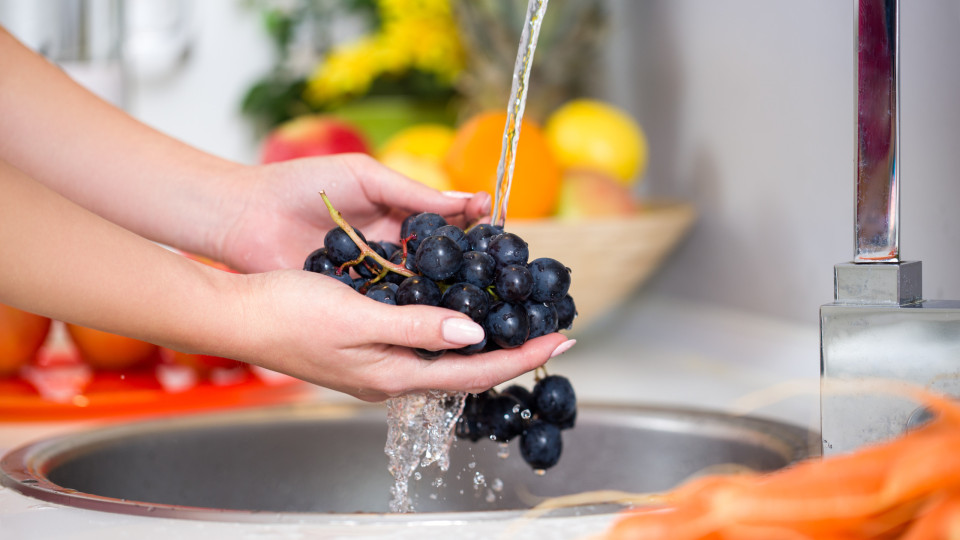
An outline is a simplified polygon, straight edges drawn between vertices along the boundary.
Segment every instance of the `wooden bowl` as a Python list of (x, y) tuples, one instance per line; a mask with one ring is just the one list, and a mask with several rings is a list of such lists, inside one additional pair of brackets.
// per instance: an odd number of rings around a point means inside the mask
[(572, 333), (585, 329), (593, 320), (622, 302), (650, 276), (685, 235), (695, 220), (695, 211), (689, 203), (645, 202), (635, 215), (627, 217), (601, 217), (570, 220), (557, 219), (523, 220), (508, 221), (507, 230), (520, 236), (529, 243), (531, 260), (542, 257), (550, 257), (560, 261), (571, 269), (572, 281), (570, 292), (576, 304), (578, 316), (574, 323)]

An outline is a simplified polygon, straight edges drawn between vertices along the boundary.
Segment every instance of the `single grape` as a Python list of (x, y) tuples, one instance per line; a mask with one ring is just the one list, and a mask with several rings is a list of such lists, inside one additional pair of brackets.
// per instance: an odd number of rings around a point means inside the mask
[[(401, 246), (397, 243), (385, 241), (380, 241), (379, 244), (383, 249), (384, 253), (388, 254), (388, 255), (394, 253), (396, 250), (401, 249)], [(382, 256), (387, 257), (387, 255)]]
[(575, 303), (572, 297), (568, 293), (565, 297), (555, 304), (557, 310), (558, 320), (558, 329), (566, 330), (570, 329), (577, 314)]
[(491, 396), (490, 390), (479, 394), (468, 394), (465, 399), (463, 411), (461, 415), (458, 419), (455, 428), (455, 434), (458, 439), (468, 439), (475, 442), (483, 438), (489, 438), (489, 432), (487, 427), (481, 420), (481, 415), (484, 404)]
[(557, 302), (561, 300), (567, 295), (571, 281), (570, 270), (558, 261), (551, 258), (538, 258), (528, 264), (533, 280), (532, 298), (539, 302)]
[(328, 257), (326, 248), (319, 248), (311, 253), (305, 260), (303, 269), (307, 271), (318, 273), (322, 273), (328, 271), (335, 271), (337, 267)]
[(489, 311), (483, 323), (488, 336), (488, 340), (492, 341), (502, 348), (515, 348), (526, 342), (529, 332), (528, 318), (524, 307), (520, 304), (505, 302), (497, 302)]
[(486, 252), (490, 241), (493, 237), (502, 233), (504, 229), (487, 223), (479, 224), (466, 231), (466, 237), (470, 244), (470, 249), (474, 251)]
[(455, 275), (462, 263), (462, 251), (453, 240), (444, 236), (435, 235), (425, 238), (417, 249), (415, 257), (416, 266), (424, 276), (437, 281), (441, 281)]
[[(414, 263), (414, 257), (412, 253), (409, 253), (405, 264), (403, 264), (403, 253), (402, 249), (394, 250), (389, 258), (389, 261), (397, 265), (404, 267), (412, 272), (417, 273)], [(408, 277), (395, 272), (389, 272), (383, 279), (386, 281), (399, 284)]]
[(539, 302), (532, 300), (528, 300), (524, 302), (524, 306), (527, 312), (530, 331), (528, 339), (532, 339), (558, 331), (558, 317), (556, 308), (554, 304), (545, 302)]
[(556, 424), (561, 430), (571, 429), (571, 428), (575, 427), (576, 419), (577, 415), (577, 411), (575, 410), (573, 415), (569, 418), (560, 423)]
[(485, 334), (483, 338), (480, 342), (462, 347), (457, 349), (454, 349), (451, 351), (462, 355), (469, 355), (478, 354), (485, 351), (487, 349), (488, 341)]
[(522, 403), (513, 396), (501, 394), (487, 400), (483, 407), (481, 415), (482, 422), (487, 426), (490, 438), (499, 442), (507, 442), (522, 432), (524, 424), (521, 414), (523, 407)]
[(469, 283), (481, 288), (485, 288), (493, 284), (496, 273), (496, 263), (492, 256), (484, 252), (478, 251), (467, 251), (463, 253), (461, 266), (457, 275), (458, 281)]
[(424, 212), (413, 217), (409, 224), (408, 234), (415, 234), (416, 238), (408, 242), (408, 249), (412, 251), (416, 251), (423, 240), (434, 234), (435, 230), (447, 224), (444, 218), (436, 213)]
[(370, 287), (366, 292), (366, 296), (377, 301), (390, 305), (396, 305), (396, 291), (398, 290), (398, 286), (393, 283), (377, 283)]
[(519, 445), (522, 458), (532, 467), (536, 470), (545, 470), (555, 465), (559, 460), (562, 450), (562, 438), (560, 429), (556, 426), (541, 420), (534, 420), (524, 431), (521, 436)]
[(397, 305), (409, 305), (414, 304), (435, 306), (439, 305), (442, 297), (439, 287), (431, 280), (422, 276), (413, 276), (405, 279), (399, 286), (396, 293), (395, 298)]
[(469, 316), (476, 322), (481, 323), (487, 315), (490, 304), (490, 295), (485, 291), (473, 285), (466, 283), (458, 283), (451, 286), (444, 292), (439, 305), (446, 308), (463, 313)]
[[(327, 232), (324, 239), (324, 246), (327, 250), (327, 255), (334, 264), (338, 266), (350, 261), (357, 259), (361, 253), (360, 249), (342, 228), (338, 227)], [(365, 238), (359, 230), (354, 229), (358, 236), (365, 242)]]
[(332, 278), (337, 280), (351, 287), (351, 288), (355, 288), (354, 281), (352, 277), (345, 271), (338, 276), (336, 270), (322, 272), (321, 274)]
[(411, 234), (411, 227), (412, 221), (416, 218), (418, 214), (414, 213), (409, 215), (402, 221), (401, 226), (400, 239), (402, 240), (406, 238)]
[(433, 233), (433, 235), (446, 237), (454, 241), (463, 252), (467, 252), (472, 248), (463, 230), (456, 226), (447, 224), (438, 228)]
[[(365, 278), (370, 279), (377, 275), (382, 270), (382, 266), (371, 257), (367, 255), (361, 263), (353, 267), (359, 275)], [(369, 242), (368, 245), (372, 250), (385, 259), (389, 256), (381, 245), (377, 242)]]
[(515, 265), (524, 266), (528, 263), (529, 251), (528, 244), (516, 234), (505, 232), (492, 238), (490, 241), (486, 252), (493, 256), (497, 264), (498, 268), (507, 265)]
[(416, 355), (422, 359), (427, 360), (435, 360), (441, 357), (447, 351), (443, 350), (431, 351), (431, 350), (420, 348), (415, 348), (414, 351)]
[(530, 270), (525, 266), (513, 265), (513, 264), (500, 267), (496, 274), (495, 285), (495, 289), (497, 294), (501, 300), (512, 302), (519, 302), (525, 300), (531, 293), (533, 286), (533, 281)]
[(577, 407), (575, 393), (568, 379), (557, 375), (550, 375), (538, 381), (533, 390), (533, 395), (540, 418), (550, 423), (559, 424), (568, 420), (576, 413)]
[(522, 405), (523, 409), (529, 411), (531, 415), (536, 413), (536, 406), (531, 392), (526, 388), (518, 384), (515, 384), (508, 387), (500, 392), (501, 395), (508, 395), (517, 399)]

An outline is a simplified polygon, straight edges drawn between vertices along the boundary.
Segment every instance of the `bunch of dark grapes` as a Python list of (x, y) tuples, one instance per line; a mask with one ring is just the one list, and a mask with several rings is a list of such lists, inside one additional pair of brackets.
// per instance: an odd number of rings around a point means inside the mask
[(562, 376), (550, 375), (537, 380), (532, 392), (519, 385), (513, 385), (499, 392), (492, 390), (467, 397), (463, 412), (456, 425), (456, 437), (475, 442), (484, 438), (504, 443), (520, 436), (519, 448), (522, 457), (535, 471), (544, 471), (558, 463), (562, 450), (561, 431), (574, 427), (577, 411), (576, 395), (569, 380)]
[[(324, 238), (324, 246), (307, 256), (303, 269), (334, 277), (376, 301), (396, 305), (420, 304), (443, 307), (464, 313), (485, 329), (484, 341), (452, 351), (463, 355), (504, 348), (518, 347), (530, 339), (571, 327), (577, 312), (573, 299), (568, 293), (571, 278), (569, 269), (553, 258), (529, 259), (529, 245), (519, 236), (489, 224), (481, 224), (464, 231), (435, 213), (420, 213), (408, 217), (403, 223), (399, 243), (366, 241), (362, 233), (346, 224), (330, 230)], [(416, 350), (421, 357), (431, 359), (441, 356), (445, 351)]]
[[(466, 314), (486, 330), (483, 341), (452, 351), (464, 355), (520, 346), (530, 339), (570, 328), (577, 313), (573, 298), (568, 293), (571, 281), (570, 270), (554, 258), (540, 258), (529, 261), (529, 245), (519, 236), (489, 224), (481, 224), (464, 231), (433, 212), (409, 215), (402, 224), (399, 242), (368, 242), (360, 231), (352, 228), (320, 193), (338, 226), (325, 234), (324, 245), (307, 256), (303, 269), (336, 278), (374, 300), (393, 305), (419, 304), (444, 307)], [(576, 415), (576, 397), (568, 379), (556, 375), (539, 378), (532, 392), (516, 384), (500, 392), (491, 389), (479, 395), (469, 395), (456, 427), (456, 436), (473, 441), (489, 439), (504, 443), (519, 435), (521, 456), (537, 471), (547, 470), (558, 462), (562, 448), (561, 430), (573, 427)], [(417, 349), (417, 354), (426, 359), (436, 359), (446, 352)]]

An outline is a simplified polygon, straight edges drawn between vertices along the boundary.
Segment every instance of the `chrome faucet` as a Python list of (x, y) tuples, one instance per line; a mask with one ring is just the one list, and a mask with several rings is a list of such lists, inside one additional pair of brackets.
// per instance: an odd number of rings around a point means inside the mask
[(821, 426), (823, 455), (839, 453), (896, 436), (924, 418), (926, 412), (911, 401), (868, 389), (834, 392), (833, 382), (884, 379), (908, 382), (960, 397), (960, 301), (934, 301), (922, 299), (921, 261), (902, 261), (899, 246), (899, 55), (898, 0), (855, 0), (857, 76), (856, 87), (857, 119), (857, 163), (855, 217), (855, 247), (853, 261), (834, 266), (834, 302), (821, 307)]

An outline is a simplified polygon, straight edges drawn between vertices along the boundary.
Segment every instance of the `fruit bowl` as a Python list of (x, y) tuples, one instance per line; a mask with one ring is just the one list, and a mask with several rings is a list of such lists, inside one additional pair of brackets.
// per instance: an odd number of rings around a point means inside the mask
[(636, 214), (625, 217), (600, 217), (569, 219), (508, 220), (507, 229), (523, 238), (530, 245), (530, 258), (552, 257), (565, 263), (573, 271), (570, 292), (576, 303), (578, 314), (572, 332), (583, 331), (597, 318), (623, 301), (650, 277), (684, 236), (695, 220), (696, 214), (692, 205), (680, 202), (643, 202)]

